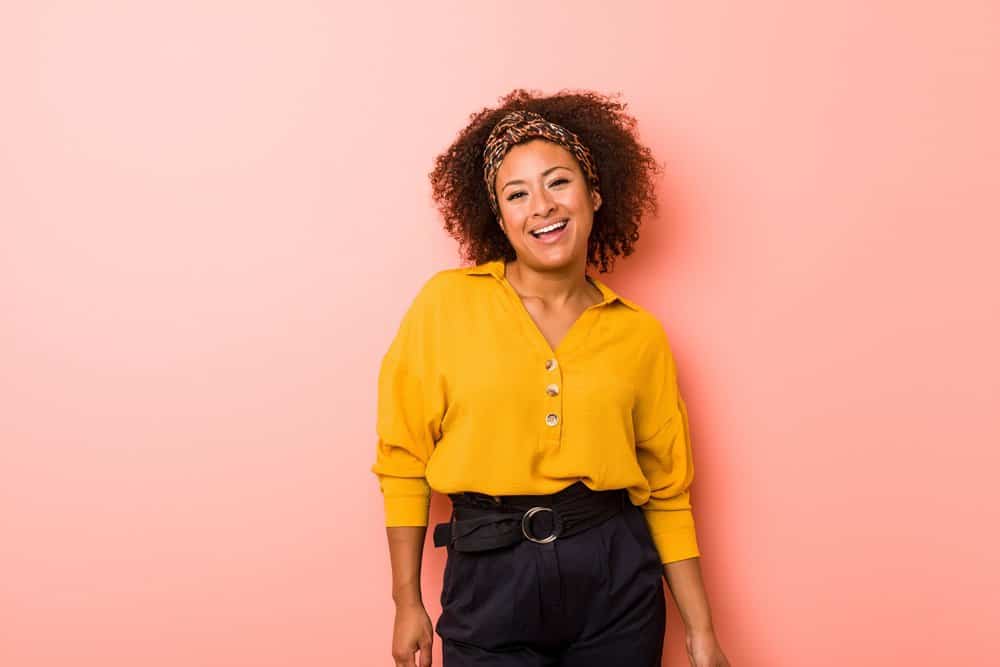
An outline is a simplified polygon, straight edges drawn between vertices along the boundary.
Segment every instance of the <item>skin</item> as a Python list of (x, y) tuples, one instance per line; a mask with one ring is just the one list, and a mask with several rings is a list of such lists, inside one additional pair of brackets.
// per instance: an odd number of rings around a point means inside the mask
[(433, 629), (432, 622), (423, 604), (420, 584), (422, 555), (426, 532), (426, 526), (386, 527), (389, 546), (392, 575), (392, 598), (396, 606), (391, 653), (396, 667), (429, 667), (432, 663)]
[[(519, 295), (538, 327), (554, 350), (572, 325), (587, 307), (602, 300), (601, 292), (585, 279), (587, 245), (593, 222), (593, 214), (602, 204), (600, 193), (589, 189), (581, 169), (573, 156), (562, 146), (540, 139), (513, 146), (506, 155), (494, 179), (500, 211), (500, 225), (516, 253), (516, 259), (507, 263), (506, 279)], [(552, 244), (540, 243), (530, 232), (563, 219), (569, 220), (557, 242)]]
[[(601, 205), (600, 193), (591, 190), (576, 159), (564, 147), (539, 138), (511, 148), (494, 177), (502, 229), (516, 252), (516, 260), (507, 263), (507, 279), (554, 350), (584, 309), (602, 299), (600, 291), (586, 280), (587, 245), (595, 212)], [(387, 531), (392, 569), (393, 599), (396, 605), (392, 650), (396, 667), (426, 667), (432, 664), (433, 626), (420, 597), (420, 571), (426, 527), (388, 527)], [(686, 628), (686, 647), (691, 667), (731, 667), (716, 638), (698, 557), (664, 564), (664, 576)], [(541, 244), (529, 232), (562, 219), (570, 220), (556, 244)]]

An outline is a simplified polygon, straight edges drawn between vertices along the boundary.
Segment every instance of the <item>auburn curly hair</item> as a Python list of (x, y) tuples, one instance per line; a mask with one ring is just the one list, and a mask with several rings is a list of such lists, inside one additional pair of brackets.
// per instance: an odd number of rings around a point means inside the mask
[(516, 254), (493, 214), (483, 178), (483, 151), (493, 126), (511, 110), (530, 110), (576, 133), (592, 153), (599, 177), (602, 205), (594, 214), (592, 231), (588, 243), (587, 263), (606, 273), (613, 268), (615, 257), (633, 254), (643, 214), (656, 214), (655, 176), (661, 171), (649, 148), (639, 142), (636, 135), (636, 119), (625, 112), (626, 103), (616, 100), (621, 94), (610, 96), (591, 91), (562, 90), (552, 96), (543, 96), (534, 91), (516, 89), (499, 99), (500, 105), (471, 114), (469, 123), (445, 152), (437, 156), (430, 177), (434, 201), (443, 216), (445, 230), (458, 241), (463, 258), (477, 264), (498, 259), (515, 260)]

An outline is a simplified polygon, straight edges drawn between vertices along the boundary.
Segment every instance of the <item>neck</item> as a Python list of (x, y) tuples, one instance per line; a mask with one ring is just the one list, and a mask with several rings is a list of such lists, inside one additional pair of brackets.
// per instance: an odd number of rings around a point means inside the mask
[(589, 300), (596, 289), (586, 280), (585, 263), (575, 262), (569, 266), (554, 270), (540, 271), (532, 268), (517, 260), (506, 263), (505, 276), (522, 298), (533, 298), (542, 302), (547, 306), (558, 308), (575, 302)]

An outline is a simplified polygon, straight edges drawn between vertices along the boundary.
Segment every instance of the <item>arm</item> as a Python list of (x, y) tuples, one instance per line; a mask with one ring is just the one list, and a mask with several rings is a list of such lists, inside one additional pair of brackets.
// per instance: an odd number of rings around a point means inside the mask
[(665, 331), (659, 325), (647, 351), (648, 385), (641, 388), (639, 408), (636, 419), (636, 450), (639, 464), (649, 484), (650, 496), (642, 508), (654, 542), (660, 555), (667, 584), (682, 617), (686, 630), (686, 644), (691, 664), (696, 667), (727, 667), (728, 663), (717, 641), (700, 568), (700, 555), (691, 503), (691, 487), (694, 477), (694, 471), (690, 431), (686, 406), (678, 387), (676, 367)]
[(700, 565), (700, 556), (664, 564), (663, 568), (668, 587), (676, 603), (688, 632), (714, 632), (707, 596), (704, 588)]
[(388, 351), (383, 357), (378, 380), (377, 438), (375, 460), (370, 470), (376, 475), (384, 500), (385, 524), (390, 556), (392, 579), (392, 597), (396, 607), (391, 650), (396, 667), (428, 667), (432, 662), (433, 626), (422, 601), (420, 581), (423, 548), (429, 516), (430, 489), (425, 477), (425, 469), (440, 433), (440, 426), (444, 408), (444, 392), (428, 369), (437, 367), (432, 343), (435, 338), (431, 333), (434, 320), (430, 317), (428, 300), (433, 294), (426, 284), (407, 311)]
[(433, 446), (431, 438), (416, 420), (423, 412), (415, 395), (419, 393), (419, 384), (412, 381), (414, 377), (400, 370), (398, 365), (388, 360), (383, 367), (380, 401), (379, 433), (376, 462), (371, 468), (377, 475), (384, 498), (385, 521), (392, 575), (392, 597), (395, 604), (395, 613), (391, 651), (396, 667), (426, 667), (431, 665), (433, 638), (432, 622), (423, 604), (420, 584), (423, 549), (427, 529), (430, 491), (423, 473), (427, 459)]
[(386, 528), (389, 546), (392, 574), (392, 595), (396, 608), (393, 632), (392, 655), (397, 666), (408, 667), (429, 667), (431, 663), (433, 640), (433, 628), (431, 620), (423, 605), (420, 582), (422, 555), (426, 526), (399, 526)]
[(641, 506), (654, 542), (664, 564), (699, 557), (700, 553), (691, 501), (691, 488), (694, 478), (692, 447), (686, 405), (679, 392), (676, 367), (665, 331), (658, 322), (643, 356), (646, 383), (638, 388), (638, 401), (635, 416), (636, 455), (638, 464), (649, 486), (649, 498)]
[(392, 574), (392, 598), (397, 607), (411, 605), (422, 605), (422, 596), (420, 584), (423, 547), (426, 533), (426, 526), (399, 526), (395, 527), (386, 527)]
[(729, 663), (716, 637), (700, 567), (700, 557), (695, 557), (664, 564), (664, 574), (670, 591), (681, 614), (686, 631), (686, 647), (690, 663), (693, 667), (729, 667)]

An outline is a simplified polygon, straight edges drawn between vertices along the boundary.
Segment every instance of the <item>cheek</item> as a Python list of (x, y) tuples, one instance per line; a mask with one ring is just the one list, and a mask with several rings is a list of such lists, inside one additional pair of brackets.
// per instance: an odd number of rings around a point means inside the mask
[(593, 204), (589, 194), (584, 194), (573, 198), (572, 202), (567, 202), (567, 207), (573, 212), (576, 217), (586, 224), (590, 224), (594, 213)]
[(566, 193), (566, 197), (565, 202), (568, 207), (580, 212), (593, 211), (593, 203), (590, 194), (584, 189), (576, 189), (572, 192)]
[(518, 215), (516, 207), (502, 199), (498, 203), (499, 212), (509, 229), (511, 220), (516, 220)]

